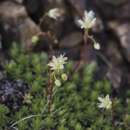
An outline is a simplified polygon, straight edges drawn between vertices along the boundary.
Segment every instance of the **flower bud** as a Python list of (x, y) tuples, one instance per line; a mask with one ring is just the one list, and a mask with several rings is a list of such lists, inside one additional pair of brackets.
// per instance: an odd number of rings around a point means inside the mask
[(101, 49), (99, 48), (101, 48), (99, 43), (95, 42), (97, 43), (94, 43), (94, 49), (99, 50)]
[(61, 83), (60, 80), (56, 79), (55, 81), (55, 85), (59, 87), (60, 85), (61, 87)]
[(68, 78), (67, 74), (63, 73), (61, 76), (62, 80), (66, 81)]
[(35, 35), (34, 35), (31, 40), (33, 44), (35, 44), (39, 41), (39, 37)]

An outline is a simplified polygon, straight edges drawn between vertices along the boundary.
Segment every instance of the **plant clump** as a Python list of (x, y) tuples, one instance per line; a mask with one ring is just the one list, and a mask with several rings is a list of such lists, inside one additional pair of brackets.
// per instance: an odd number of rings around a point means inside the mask
[[(113, 99), (112, 88), (109, 82), (105, 78), (101, 80), (95, 80), (94, 76), (96, 71), (97, 65), (94, 63), (83, 66), (80, 72), (73, 72), (74, 70), (73, 68), (74, 62), (68, 60), (63, 73), (60, 73), (59, 77), (62, 77), (67, 80), (59, 85), (53, 84), (53, 91), (51, 99), (51, 106), (49, 111), (48, 97), (47, 88), (50, 74), (54, 72), (48, 73), (48, 58), (46, 54), (42, 52), (40, 53), (34, 53), (28, 54), (15, 45), (11, 50), (11, 59), (9, 63), (5, 67), (6, 72), (12, 79), (17, 80), (21, 79), (28, 84), (29, 88), (27, 92), (24, 95), (24, 100), (18, 111), (12, 112), (9, 108), (7, 104), (0, 105), (0, 111), (5, 111), (2, 113), (0, 113), (0, 117), (2, 117), (0, 120), (2, 123), (0, 129), (5, 130), (7, 127), (11, 129), (25, 130), (29, 130), (33, 129), (38, 130), (42, 130), (46, 129), (51, 130), (97, 130), (111, 130), (115, 129), (122, 130), (130, 128), (129, 120), (130, 114), (129, 112), (130, 108), (130, 98), (129, 93), (123, 98), (119, 95)], [(68, 78), (63, 74), (67, 72)], [(21, 94), (23, 90), (19, 89)], [(7, 82), (3, 84), (7, 85)], [(8, 92), (12, 92), (12, 88), (11, 90)], [(17, 96), (15, 98), (17, 101)]]

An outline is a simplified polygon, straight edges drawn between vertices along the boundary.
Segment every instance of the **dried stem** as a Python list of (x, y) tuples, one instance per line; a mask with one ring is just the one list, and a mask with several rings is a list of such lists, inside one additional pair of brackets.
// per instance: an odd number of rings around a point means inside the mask
[(49, 77), (47, 89), (47, 93), (48, 107), (48, 111), (51, 112), (51, 106), (52, 102), (53, 88), (53, 82), (52, 77), (53, 79), (53, 73), (52, 75), (50, 71), (49, 76)]
[(80, 54), (80, 59), (75, 68), (74, 67), (74, 72), (78, 72), (76, 71), (80, 70), (81, 67), (83, 63), (84, 59), (84, 50), (86, 47), (88, 40), (88, 35), (89, 37), (88, 32), (88, 30), (85, 30), (83, 36), (84, 45), (81, 47)]
[(89, 37), (87, 29), (86, 31), (85, 29), (83, 38), (84, 40), (84, 44), (87, 44), (88, 38)]

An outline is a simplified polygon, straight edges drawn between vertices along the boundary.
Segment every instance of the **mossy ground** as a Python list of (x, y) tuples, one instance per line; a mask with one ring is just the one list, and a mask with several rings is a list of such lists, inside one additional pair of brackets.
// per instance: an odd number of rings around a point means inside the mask
[[(33, 53), (29, 54), (25, 52), (17, 46), (15, 44), (11, 50), (11, 56), (8, 64), (5, 65), (6, 75), (12, 80), (22, 80), (28, 84), (29, 88), (28, 92), (23, 96), (22, 104), (18, 111), (11, 111), (5, 104), (0, 104), (0, 130), (4, 130), (8, 129), (11, 130), (15, 129), (22, 130), (79, 130), (130, 130), (130, 95), (128, 90), (127, 93), (122, 99), (120, 95), (113, 96), (112, 91), (112, 87), (107, 79), (97, 80), (94, 78), (97, 66), (93, 63), (88, 65), (84, 65), (80, 72), (75, 72), (72, 74), (73, 70), (73, 66), (74, 62), (68, 60), (68, 64), (66, 66), (66, 71), (69, 76), (69, 79), (59, 87), (54, 86), (53, 98), (51, 106), (51, 112), (48, 111), (47, 93), (46, 93), (48, 77), (48, 68), (47, 64), (48, 62), (48, 58), (47, 54), (43, 53)], [(111, 110), (104, 110), (98, 108), (98, 97), (107, 95), (108, 93), (111, 97), (113, 102)], [(33, 117), (22, 121), (15, 125), (11, 128), (12, 124), (24, 118), (25, 117)]]

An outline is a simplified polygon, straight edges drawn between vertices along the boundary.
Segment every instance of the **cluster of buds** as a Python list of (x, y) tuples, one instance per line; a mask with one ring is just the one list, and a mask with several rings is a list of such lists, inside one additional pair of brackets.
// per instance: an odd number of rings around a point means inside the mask
[(52, 59), (48, 64), (49, 68), (50, 66), (51, 74), (51, 79), (54, 80), (55, 85), (57, 86), (61, 86), (61, 80), (66, 81), (67, 79), (67, 75), (68, 74), (64, 73), (64, 66), (66, 63), (67, 59), (68, 58), (63, 56), (65, 55), (61, 55), (58, 57), (53, 56)]

